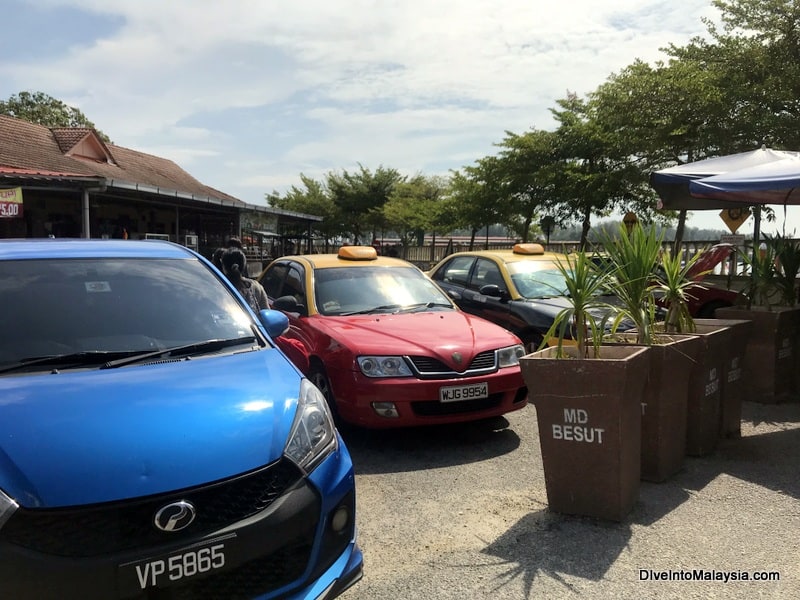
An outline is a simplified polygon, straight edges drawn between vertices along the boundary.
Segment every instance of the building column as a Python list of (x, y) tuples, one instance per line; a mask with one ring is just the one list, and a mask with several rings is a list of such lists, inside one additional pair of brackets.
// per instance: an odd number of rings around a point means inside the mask
[(82, 238), (88, 239), (91, 237), (90, 228), (90, 216), (89, 193), (88, 189), (82, 189)]

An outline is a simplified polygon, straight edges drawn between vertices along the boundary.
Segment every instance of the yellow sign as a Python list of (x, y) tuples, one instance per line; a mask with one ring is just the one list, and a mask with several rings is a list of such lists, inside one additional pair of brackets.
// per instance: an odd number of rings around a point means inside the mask
[(750, 216), (750, 211), (747, 207), (737, 208), (724, 209), (720, 212), (720, 216), (726, 224), (731, 232), (735, 234), (738, 229)]
[(23, 216), (23, 208), (22, 187), (6, 189), (0, 189), (0, 218), (18, 218)]
[(623, 218), (623, 222), (629, 232), (631, 232), (634, 226), (638, 223), (638, 219), (635, 213), (631, 212), (627, 212)]

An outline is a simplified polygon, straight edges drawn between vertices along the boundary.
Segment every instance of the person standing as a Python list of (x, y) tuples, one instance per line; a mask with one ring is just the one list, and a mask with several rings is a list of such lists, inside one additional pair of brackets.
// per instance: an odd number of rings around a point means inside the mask
[(243, 251), (239, 248), (235, 247), (229, 247), (225, 249), (220, 258), (223, 272), (250, 306), (257, 314), (259, 310), (269, 308), (268, 299), (266, 292), (260, 283), (246, 276), (246, 258)]
[[(222, 270), (256, 314), (263, 309), (269, 309), (269, 301), (266, 292), (260, 283), (243, 275), (246, 271), (246, 258), (243, 251), (236, 247), (229, 247), (222, 253), (221, 260)], [(298, 340), (282, 336), (278, 336), (274, 341), (294, 365), (304, 374), (308, 374), (310, 365), (309, 354), (304, 344)]]

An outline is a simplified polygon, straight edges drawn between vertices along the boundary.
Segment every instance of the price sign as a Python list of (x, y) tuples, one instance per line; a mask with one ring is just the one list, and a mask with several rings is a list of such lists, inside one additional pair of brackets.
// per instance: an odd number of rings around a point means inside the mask
[(0, 189), (0, 218), (18, 218), (23, 216), (22, 189), (18, 187), (19, 188), (4, 189)]

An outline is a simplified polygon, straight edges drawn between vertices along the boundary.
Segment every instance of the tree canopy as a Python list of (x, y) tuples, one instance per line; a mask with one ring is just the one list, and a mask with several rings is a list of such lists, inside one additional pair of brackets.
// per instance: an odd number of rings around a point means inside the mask
[(78, 109), (40, 91), (34, 92), (23, 91), (11, 96), (7, 101), (0, 101), (0, 113), (9, 116), (48, 127), (80, 127), (94, 129), (103, 141), (110, 142), (108, 136), (102, 132)]

